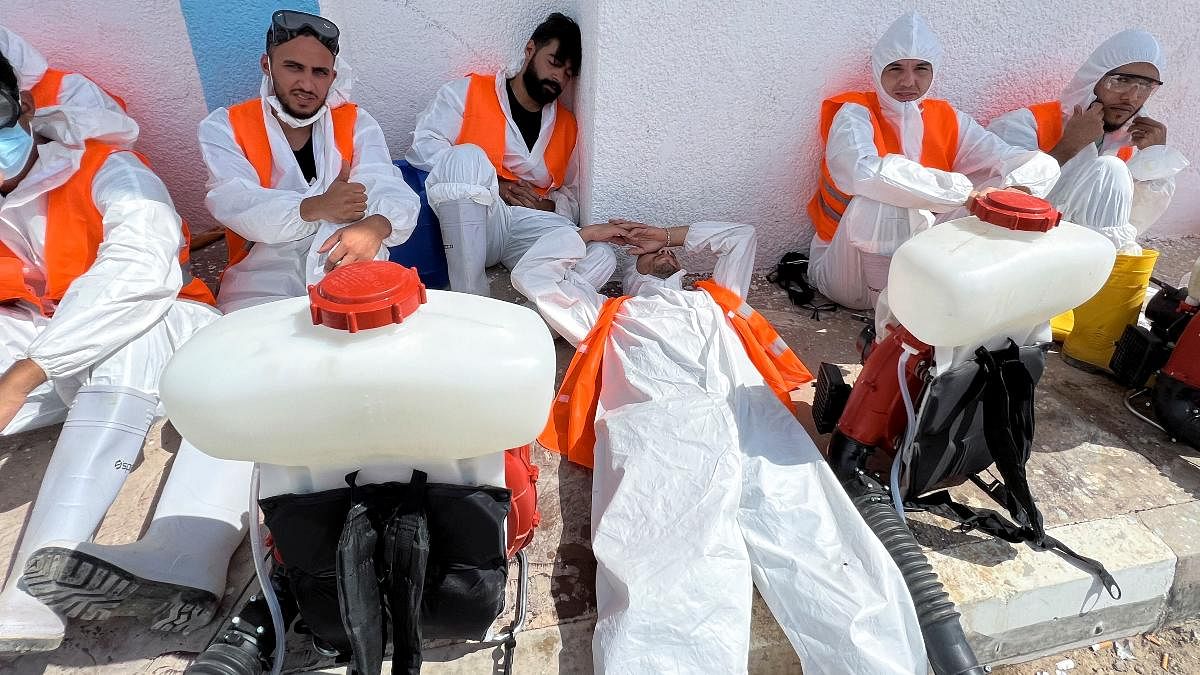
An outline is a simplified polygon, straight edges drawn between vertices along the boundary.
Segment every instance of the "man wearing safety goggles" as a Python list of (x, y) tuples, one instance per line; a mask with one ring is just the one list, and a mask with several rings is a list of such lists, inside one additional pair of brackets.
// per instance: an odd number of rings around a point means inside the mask
[(1127, 324), (1137, 317), (1158, 253), (1143, 249), (1136, 240), (1166, 211), (1175, 190), (1175, 175), (1189, 164), (1180, 152), (1167, 146), (1167, 126), (1147, 113), (1146, 104), (1161, 83), (1165, 60), (1160, 45), (1149, 32), (1128, 29), (1114, 35), (1097, 47), (1063, 90), (1060, 99), (1009, 112), (990, 122), (989, 129), (1011, 144), (1048, 153), (1061, 164), (1061, 177), (1047, 197), (1068, 221), (1091, 228), (1110, 238), (1117, 250), (1117, 258), (1106, 286), (1085, 304), (1051, 321), (1055, 341), (1063, 341), (1062, 356), (1070, 364), (1087, 368), (1107, 369), (1114, 345)]
[(210, 176), (206, 207), (227, 230), (230, 257), (217, 301), (225, 312), (279, 299), (300, 296), (330, 268), (358, 260), (387, 259), (389, 247), (405, 242), (415, 226), (420, 202), (393, 165), (381, 128), (369, 114), (350, 100), (351, 73), (348, 65), (338, 56), (340, 35), (337, 26), (322, 17), (284, 9), (273, 14), (260, 64), (263, 74), (259, 97), (211, 113), (199, 126), (199, 142)]
[[(554, 12), (532, 32), (520, 68), (489, 75), (476, 74), (445, 84), (417, 120), (412, 146), (404, 158), (414, 167), (430, 172), (425, 185), (430, 206), (439, 218), (446, 255), (451, 290), (483, 295), (491, 294), (484, 267), (502, 264), (510, 270), (541, 235), (561, 227), (573, 228), (579, 216), (576, 188), (576, 157), (577, 124), (573, 115), (558, 99), (579, 72), (581, 60), (581, 38), (578, 25), (570, 18)], [(609, 246), (591, 241), (586, 258), (576, 268), (594, 286), (604, 285), (615, 270), (615, 257)]]
[(0, 55), (0, 429), (4, 435), (63, 422), (0, 597), (0, 653), (56, 649), (64, 636), (64, 615), (86, 619), (134, 615), (144, 617), (159, 629), (179, 630), (207, 623), (223, 591), (228, 560), (241, 539), (250, 467), (210, 458), (183, 441), (146, 536), (159, 543), (169, 534), (174, 544), (163, 547), (129, 545), (109, 559), (98, 558), (89, 541), (140, 455), (147, 433), (158, 415), (158, 377), (177, 345), (218, 317), (208, 288), (189, 274), (187, 232), (164, 185), (137, 154), (93, 136), (73, 143), (60, 140), (88, 129), (61, 115), (38, 115), (32, 94), (21, 90), (10, 62)]
[(1060, 99), (1015, 110), (993, 120), (987, 127), (1009, 143), (1030, 149), (1040, 149), (1057, 159), (1062, 168), (1062, 175), (1048, 197), (1065, 219), (1107, 234), (1118, 248), (1136, 252), (1136, 237), (1147, 230), (1166, 210), (1174, 191), (1174, 176), (1188, 164), (1179, 152), (1167, 147), (1167, 126), (1147, 113), (1145, 107), (1152, 94), (1162, 85), (1163, 53), (1155, 38), (1145, 31), (1129, 30), (1115, 34), (1095, 49), (1062, 92)]

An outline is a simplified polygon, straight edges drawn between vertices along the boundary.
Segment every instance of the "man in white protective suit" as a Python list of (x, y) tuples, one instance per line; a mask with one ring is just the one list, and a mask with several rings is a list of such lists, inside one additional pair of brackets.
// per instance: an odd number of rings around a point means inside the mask
[[(444, 85), (418, 119), (406, 160), (418, 169), (430, 172), (425, 184), (429, 204), (438, 217), (445, 246), (451, 290), (482, 295), (491, 295), (484, 267), (501, 263), (510, 270), (542, 234), (558, 228), (574, 229), (579, 217), (576, 180), (577, 124), (573, 115), (558, 99), (575, 78), (581, 65), (581, 37), (575, 21), (555, 12), (536, 28), (525, 47), (521, 67), (489, 75), (472, 74)], [(597, 288), (607, 282), (617, 267), (612, 247), (593, 241), (577, 270)]]
[(872, 308), (886, 283), (891, 256), (904, 241), (933, 225), (935, 216), (961, 208), (975, 189), (970, 175), (993, 187), (1019, 186), (1037, 196), (1044, 196), (1053, 186), (1059, 172), (1055, 160), (1037, 151), (1009, 145), (945, 101), (927, 97), (942, 58), (942, 47), (922, 17), (911, 11), (898, 19), (886, 30), (872, 51), (873, 91), (843, 93), (822, 102), (820, 129), (824, 152), (818, 187), (807, 208), (816, 230), (810, 246), (809, 280), (822, 294), (837, 303), (855, 309)]
[(63, 106), (68, 108), (105, 110), (113, 114), (106, 118), (114, 121), (107, 135), (104, 130), (95, 128), (95, 124), (101, 120), (92, 120), (92, 138), (102, 138), (109, 143), (131, 148), (138, 136), (138, 127), (126, 114), (124, 102), (107, 92), (83, 74), (51, 68), (43, 55), (22, 37), (0, 25), (0, 51), (9, 61), (17, 75), (21, 91), (28, 91), (32, 97), (36, 109), (45, 110), (55, 106)]
[(169, 357), (191, 334), (217, 317), (211, 294), (200, 280), (191, 278), (187, 255), (188, 235), (163, 184), (139, 157), (115, 142), (136, 138), (137, 126), (122, 112), (106, 108), (79, 108), (61, 105), (38, 111), (7, 60), (0, 56), (0, 339), (4, 345), (0, 379), (0, 426), (7, 435), (60, 422), (64, 423), (0, 594), (0, 653), (56, 649), (64, 637), (64, 619), (137, 615), (159, 630), (184, 630), (208, 623), (223, 592), (229, 557), (243, 538), (250, 466), (208, 458), (183, 441), (143, 541), (124, 546), (99, 548), (88, 542), (141, 453), (146, 434), (159, 414), (158, 378)]
[(1145, 106), (1158, 87), (1165, 60), (1159, 44), (1149, 32), (1126, 29), (1107, 39), (1090, 55), (1063, 90), (1059, 99), (1014, 110), (989, 122), (988, 129), (1013, 145), (1050, 154), (1062, 166), (1062, 175), (1047, 197), (1068, 221), (1088, 227), (1108, 236), (1121, 252), (1136, 252), (1136, 236), (1146, 231), (1166, 211), (1175, 190), (1174, 176), (1189, 164), (1178, 150), (1168, 147), (1166, 125), (1148, 115)]
[[(1156, 251), (1143, 251), (1136, 238), (1147, 231), (1167, 208), (1175, 190), (1175, 175), (1189, 165), (1179, 150), (1167, 146), (1167, 126), (1147, 113), (1147, 103), (1160, 84), (1166, 60), (1156, 39), (1144, 30), (1124, 30), (1112, 36), (1095, 49), (1064, 88), (1059, 100), (1035, 104), (999, 116), (987, 128), (1015, 146), (1046, 151), (1060, 163), (1063, 175), (1047, 197), (1067, 220), (1090, 228), (1110, 237), (1119, 254), (1109, 281), (1096, 298), (1074, 312), (1064, 313), (1052, 322), (1056, 339), (1065, 341), (1063, 354), (1072, 360), (1106, 368), (1119, 333), (1136, 317), (1157, 257)], [(1070, 337), (1077, 326), (1081, 330), (1074, 338)]]
[(263, 74), (260, 97), (213, 111), (199, 126), (199, 144), (210, 175), (206, 205), (216, 220), (226, 227), (230, 263), (223, 276), (217, 302), (225, 313), (279, 299), (302, 296), (334, 266), (359, 260), (388, 259), (388, 248), (405, 242), (415, 227), (420, 202), (392, 162), (381, 128), (365, 110), (350, 101), (352, 74), (340, 52), (340, 31), (331, 21), (303, 12), (281, 10), (274, 13), (260, 64)]
[[(747, 669), (753, 584), (766, 601), (803, 661), (805, 673), (913, 673), (926, 671), (924, 645), (911, 599), (899, 570), (849, 500), (790, 407), (789, 391), (812, 376), (769, 324), (743, 301), (752, 274), (756, 232), (748, 225), (709, 222), (663, 229), (623, 221), (545, 234), (513, 270), (513, 285), (534, 301), (547, 322), (577, 348), (540, 443), (593, 469), (592, 538), (596, 558), (598, 617), (593, 647), (597, 673), (744, 673)], [(638, 262), (625, 281), (629, 297), (608, 299), (575, 270), (590, 240), (632, 244)], [(680, 287), (684, 273), (668, 245), (717, 254), (714, 278), (693, 292)]]

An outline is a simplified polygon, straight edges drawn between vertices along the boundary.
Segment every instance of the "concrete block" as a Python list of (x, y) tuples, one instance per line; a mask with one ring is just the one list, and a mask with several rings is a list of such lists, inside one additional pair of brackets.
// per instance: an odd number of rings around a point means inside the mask
[(1146, 511), (1137, 514), (1139, 521), (1148, 528), (1171, 548), (1178, 560), (1173, 585), (1168, 596), (1164, 624), (1169, 626), (1200, 615), (1200, 500)]
[(967, 544), (932, 553), (931, 560), (963, 616), (963, 624), (981, 661), (991, 664), (1025, 660), (1102, 640), (1134, 634), (1157, 626), (1163, 613), (1175, 573), (1176, 556), (1164, 541), (1130, 515), (1053, 528), (1048, 532), (1082, 555), (1101, 560), (1122, 588), (1121, 599), (1111, 599), (1094, 576), (1055, 554), (997, 540)]

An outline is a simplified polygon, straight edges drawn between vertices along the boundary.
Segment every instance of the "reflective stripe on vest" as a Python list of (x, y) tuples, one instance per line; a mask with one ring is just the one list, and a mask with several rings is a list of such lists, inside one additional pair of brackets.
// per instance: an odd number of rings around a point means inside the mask
[(590, 468), (594, 466), (595, 420), (600, 391), (602, 359), (615, 315), (628, 296), (607, 299), (594, 326), (580, 343), (565, 375), (557, 396), (552, 404), (547, 425), (538, 440), (543, 447), (563, 455), (570, 461)]
[[(265, 188), (273, 187), (273, 172), (274, 162), (261, 99), (256, 98), (228, 107), (228, 116), (235, 140), (257, 175), (260, 185)], [(334, 135), (334, 143), (344, 161), (353, 161), (355, 151), (354, 136), (357, 119), (357, 106), (352, 103), (346, 103), (330, 111)], [(237, 264), (247, 256), (253, 244), (226, 227), (225, 233), (229, 259), (227, 269)]]
[[(1032, 105), (1027, 108), (1033, 114), (1039, 149), (1043, 152), (1049, 153), (1062, 138), (1064, 124), (1062, 107), (1058, 100)], [(1128, 162), (1134, 154), (1135, 146), (1129, 145), (1119, 147), (1115, 155), (1124, 162)]]
[(737, 333), (748, 356), (764, 379), (784, 405), (794, 412), (794, 406), (789, 393), (813, 378), (810, 372), (764, 316), (755, 310), (736, 293), (708, 279), (697, 282), (696, 286), (710, 295), (717, 304), (726, 310), (730, 323)]
[[(595, 421), (601, 386), (601, 367), (606, 344), (617, 311), (628, 296), (606, 300), (594, 327), (579, 345), (552, 406), (548, 423), (538, 440), (546, 449), (565, 455), (570, 461), (590, 468), (594, 467)], [(784, 405), (795, 412), (789, 393), (804, 383), (812, 380), (811, 374), (764, 317), (752, 308), (737, 294), (710, 280), (704, 280), (697, 283), (721, 308), (735, 330), (750, 360)]]
[[(111, 145), (88, 140), (79, 168), (62, 186), (47, 192), (44, 256), (46, 268), (46, 291), (40, 298), (24, 280), (24, 262), (7, 247), (0, 244), (0, 301), (25, 300), (37, 305), (45, 315), (50, 315), (53, 304), (62, 299), (72, 282), (87, 271), (95, 261), (104, 236), (103, 217), (92, 198), (92, 188), (95, 176), (111, 154), (128, 151)], [(182, 232), (184, 241), (179, 257), (185, 283), (177, 297), (215, 305), (215, 300), (203, 281), (191, 277), (189, 258), (189, 233), (184, 223)], [(147, 166), (146, 159), (137, 153), (132, 153)]]
[[(55, 69), (47, 69), (40, 80), (29, 90), (34, 102), (35, 109), (39, 109), (59, 105), (62, 91), (62, 82), (69, 72)], [(122, 98), (101, 87), (102, 91), (116, 101), (123, 110), (127, 110), (127, 105)]]
[[(502, 164), (505, 155), (508, 122), (497, 96), (495, 75), (470, 74), (462, 126), (455, 145), (474, 144), (483, 150), (501, 179), (514, 181), (519, 178)], [(535, 189), (544, 198), (550, 191), (560, 187), (564, 184), (571, 157), (575, 148), (578, 131), (577, 123), (573, 114), (560, 103), (556, 102), (555, 124), (542, 158), (551, 178), (551, 186)]]
[[(923, 166), (951, 172), (957, 155), (959, 130), (957, 116), (952, 106), (942, 99), (927, 99), (920, 105), (924, 130), (920, 162)], [(867, 109), (874, 132), (873, 140), (880, 157), (890, 154), (903, 154), (902, 144), (893, 125), (884, 118), (875, 92), (846, 92), (822, 102), (819, 130), (823, 149), (826, 145), (834, 117), (845, 103), (855, 103)], [(822, 155), (818, 187), (806, 208), (821, 240), (831, 241), (842, 216), (852, 197), (838, 190)]]

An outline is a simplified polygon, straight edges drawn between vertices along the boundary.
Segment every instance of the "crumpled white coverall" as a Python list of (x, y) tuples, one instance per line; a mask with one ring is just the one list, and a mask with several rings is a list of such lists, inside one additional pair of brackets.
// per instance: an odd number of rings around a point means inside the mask
[[(573, 228), (578, 219), (576, 152), (572, 157), (564, 185), (546, 195), (556, 204), (554, 213), (506, 204), (500, 197), (496, 170), (480, 147), (470, 144), (454, 145), (461, 130), (469, 78), (464, 78), (445, 84), (418, 119), (412, 146), (404, 158), (416, 168), (431, 172), (426, 181), (427, 199), (442, 224), (451, 290), (489, 295), (484, 267), (501, 264), (512, 271), (520, 258), (544, 234), (558, 228)], [(550, 186), (551, 178), (543, 157), (555, 124), (557, 109), (555, 102), (543, 107), (540, 135), (531, 151), (511, 117), (505, 81), (514, 74), (502, 71), (496, 74), (496, 94), (508, 123), (503, 164), (511, 173), (540, 187)], [(598, 287), (607, 282), (616, 268), (615, 256), (608, 245), (591, 243), (578, 271)], [(462, 202), (479, 205), (481, 213), (463, 213)]]
[[(1168, 207), (1175, 189), (1174, 176), (1189, 164), (1179, 150), (1161, 145), (1136, 150), (1127, 164), (1115, 156), (1119, 148), (1132, 144), (1128, 123), (1120, 129), (1104, 134), (1097, 144), (1087, 146), (1062, 166), (1060, 179), (1047, 197), (1063, 214), (1065, 220), (1088, 227), (1108, 236), (1122, 253), (1140, 253), (1135, 239), (1150, 228)], [(1154, 64), (1161, 73), (1165, 68), (1165, 57), (1155, 38), (1144, 30), (1126, 30), (1116, 34), (1097, 47), (1066, 86), (1060, 97), (1065, 123), (1077, 105), (1086, 110), (1096, 99), (1095, 86), (1108, 72), (1130, 63), (1142, 62)], [(987, 128), (1014, 146), (1037, 150), (1037, 126), (1032, 112), (1026, 107), (998, 116)], [(1142, 114), (1150, 114), (1145, 107), (1130, 119)]]
[(961, 208), (975, 186), (967, 174), (993, 177), (988, 183), (997, 186), (1023, 185), (1040, 197), (1048, 193), (1058, 176), (1058, 164), (1049, 156), (1007, 144), (962, 112), (957, 112), (959, 137), (953, 173), (920, 165), (924, 132), (920, 106), (925, 97), (908, 103), (895, 100), (883, 88), (879, 79), (886, 65), (902, 59), (921, 59), (933, 64), (935, 78), (941, 63), (942, 50), (938, 40), (918, 13), (905, 13), (886, 30), (872, 52), (872, 75), (884, 118), (897, 129), (904, 155), (879, 156), (868, 111), (858, 104), (845, 103), (834, 117), (825, 150), (825, 160), (837, 189), (852, 197), (830, 242), (814, 234), (810, 248), (809, 279), (826, 297), (846, 307), (861, 309), (873, 308), (879, 291), (886, 286), (890, 257), (902, 242), (933, 224), (935, 215)]
[[(82, 74), (72, 72), (67, 74), (62, 81), (58, 104), (53, 109), (62, 112), (82, 111), (86, 117), (81, 123), (86, 129), (86, 137), (122, 147), (132, 148), (137, 139), (140, 127), (130, 118), (120, 104), (95, 83)], [(49, 66), (43, 55), (18, 34), (0, 25), (0, 51), (9, 61), (17, 75), (20, 89), (25, 92), (41, 81)], [(64, 137), (70, 131), (59, 126), (46, 136), (71, 145), (82, 143), (82, 137), (76, 132), (74, 136)], [(37, 115), (42, 115), (44, 111), (38, 111)]]
[[(263, 188), (255, 171), (234, 138), (226, 107), (214, 110), (199, 126), (199, 143), (209, 174), (206, 206), (216, 220), (253, 244), (246, 258), (223, 274), (218, 303), (225, 313), (275, 300), (305, 295), (308, 286), (322, 279), (327, 254), (317, 254), (316, 249), (344, 223), (308, 222), (300, 217), (300, 203), (306, 198), (323, 194), (340, 174), (343, 159), (334, 142), (332, 118), (327, 112), (312, 125), (314, 157), (318, 176), (309, 185), (266, 98), (274, 94), (269, 76), (264, 75), (260, 93), (273, 160), (274, 186)], [(393, 164), (383, 133), (377, 122), (360, 105), (354, 132), (354, 153), (349, 180), (364, 185), (367, 195), (366, 216), (381, 214), (390, 220), (393, 232), (383, 241), (376, 259), (387, 260), (389, 247), (405, 242), (415, 227), (420, 201)], [(337, 74), (326, 103), (332, 109), (350, 100), (351, 72), (344, 59), (336, 60)]]
[[(683, 291), (677, 274), (667, 281), (642, 276), (636, 295), (625, 302), (615, 316), (602, 367), (602, 388), (597, 412), (592, 512), (593, 549), (597, 560), (598, 619), (593, 646), (596, 673), (744, 673), (747, 669), (753, 584), (758, 589), (811, 674), (925, 673), (925, 651), (912, 602), (899, 570), (852, 505), (806, 431), (764, 382), (719, 306), (703, 291)], [(512, 274), (514, 286), (533, 300), (546, 320), (573, 344), (586, 337), (606, 299), (574, 271), (585, 250), (579, 235), (565, 229), (545, 235), (524, 257)], [(744, 296), (749, 285), (756, 237), (751, 226), (725, 223), (693, 224), (684, 243), (689, 251), (708, 249), (719, 255), (713, 279)]]

